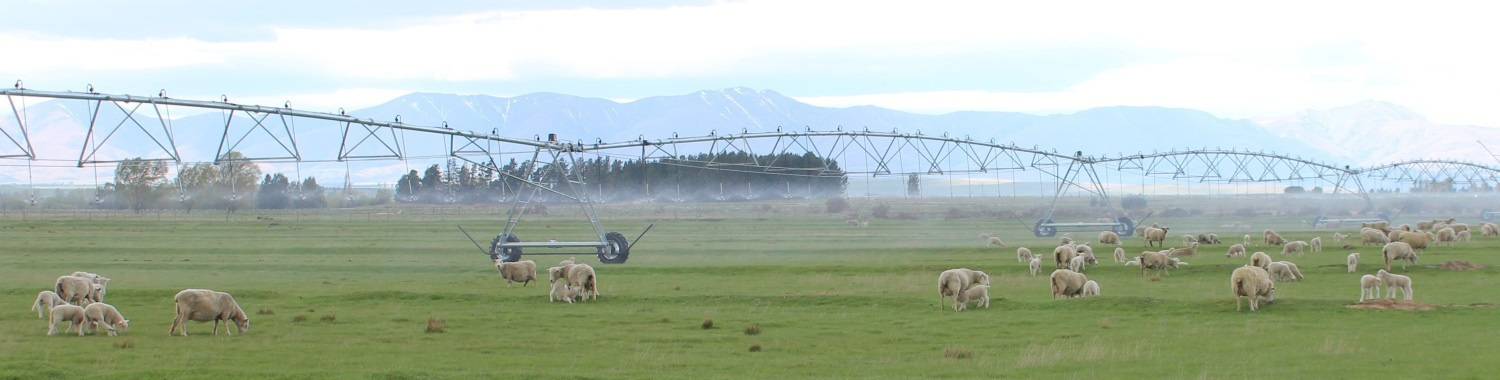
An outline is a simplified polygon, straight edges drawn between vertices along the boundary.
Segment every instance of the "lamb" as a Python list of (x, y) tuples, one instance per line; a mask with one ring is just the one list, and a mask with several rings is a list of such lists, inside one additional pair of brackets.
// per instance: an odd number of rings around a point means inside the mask
[(1219, 237), (1216, 233), (1209, 233), (1208, 236), (1208, 241), (1203, 243), (1208, 244), (1222, 244), (1222, 243)]
[(1385, 285), (1385, 292), (1388, 299), (1394, 299), (1396, 290), (1402, 290), (1405, 300), (1412, 300), (1412, 282), (1410, 277), (1402, 275), (1392, 274), (1385, 270), (1378, 270), (1377, 275)]
[(1286, 261), (1277, 261), (1269, 264), (1268, 271), (1274, 280), (1278, 282), (1293, 281), (1298, 281), (1302, 279), (1300, 272), (1293, 263)]
[(1429, 221), (1417, 221), (1417, 230), (1430, 230), (1434, 224), (1439, 222), (1436, 220)]
[(1019, 247), (1017, 250), (1017, 258), (1019, 262), (1028, 262), (1032, 260), (1034, 256), (1029, 248), (1025, 247)]
[(972, 285), (970, 288), (960, 293), (956, 300), (958, 303), (958, 310), (966, 310), (969, 303), (977, 302), (985, 308), (989, 308), (990, 298), (988, 294), (988, 285)]
[(1076, 272), (1083, 272), (1086, 266), (1086, 259), (1082, 256), (1076, 256), (1069, 260), (1068, 266), (1069, 270)]
[(596, 271), (590, 266), (586, 264), (577, 264), (569, 266), (549, 268), (550, 281), (555, 282), (559, 279), (563, 280), (570, 286), (577, 286), (584, 292), (581, 296), (582, 299), (597, 299), (598, 295), (597, 278)]
[(87, 294), (86, 299), (89, 302), (102, 302), (105, 294), (105, 290), (104, 285), (98, 284), (90, 284), (90, 292)]
[[(495, 264), (499, 273), (507, 282), (507, 287), (511, 287), (512, 282), (523, 282), (523, 287), (527, 286), (531, 282), (536, 280), (536, 263), (531, 260), (525, 260), (513, 262), (505, 262), (500, 259), (496, 259)], [(565, 263), (570, 260), (564, 260)]]
[(1140, 266), (1141, 275), (1143, 278), (1147, 269), (1157, 269), (1169, 276), (1171, 276), (1167, 268), (1177, 269), (1180, 262), (1178, 259), (1169, 257), (1167, 254), (1160, 252), (1143, 252), (1141, 256), (1137, 257), (1137, 265)]
[(1322, 252), (1322, 242), (1321, 237), (1315, 237), (1310, 240), (1309, 244), (1313, 252)]
[(1077, 255), (1077, 247), (1070, 245), (1062, 245), (1055, 248), (1053, 253), (1056, 267), (1059, 268), (1065, 267), (1071, 259)]
[(1199, 237), (1192, 235), (1188, 234), (1190, 235), (1183, 235), (1183, 241), (1184, 245), (1191, 244), (1199, 241)]
[(1160, 245), (1164, 245), (1164, 241), (1167, 235), (1168, 229), (1166, 228), (1151, 228), (1146, 230), (1146, 237), (1145, 239), (1148, 244), (1148, 247), (1153, 246), (1152, 243), (1156, 243)]
[(68, 304), (64, 304), (53, 307), (50, 313), (51, 317), (47, 336), (56, 335), (58, 325), (65, 322), (69, 324), (64, 333), (69, 333), (76, 325), (79, 337), (84, 336), (85, 317), (84, 308), (76, 305)]
[(1382, 282), (1379, 278), (1374, 275), (1367, 275), (1362, 276), (1360, 280), (1362, 289), (1359, 302), (1363, 302), (1366, 300), (1372, 300), (1380, 298), (1380, 286)]
[(1374, 229), (1362, 229), (1361, 232), (1362, 245), (1379, 244), (1384, 244), (1389, 242), (1386, 234)]
[(44, 318), (44, 312), (50, 311), (55, 306), (68, 303), (53, 291), (49, 290), (45, 290), (38, 293), (37, 297), (33, 304), (32, 310), (38, 312), (38, 318)]
[(1456, 234), (1455, 240), (1465, 242), (1471, 242), (1471, 235), (1470, 231), (1461, 231)]
[(85, 324), (92, 326), (92, 332), (97, 334), (98, 329), (101, 324), (106, 327), (109, 336), (117, 336), (117, 329), (124, 329), (128, 328), (129, 320), (125, 319), (116, 308), (111, 305), (100, 302), (90, 304), (84, 308), (85, 320)]
[(1263, 269), (1268, 269), (1271, 259), (1267, 253), (1261, 252), (1256, 252), (1251, 255), (1251, 263), (1250, 265), (1262, 268)]
[(1336, 232), (1333, 235), (1333, 239), (1335, 243), (1340, 243), (1344, 240), (1349, 237), (1349, 234), (1343, 234)]
[(999, 247), (1003, 248), (1005, 245), (1002, 240), (998, 237), (991, 236), (987, 240), (987, 247)]
[(1228, 258), (1238, 257), (1242, 257), (1246, 255), (1246, 250), (1244, 245), (1240, 244), (1233, 244), (1229, 249), (1225, 256)]
[(1096, 265), (1098, 264), (1098, 261), (1092, 250), (1092, 247), (1088, 243), (1084, 243), (1084, 244), (1076, 246), (1077, 252), (1080, 257), (1083, 257), (1087, 264)]
[[(1392, 260), (1405, 260), (1412, 265), (1416, 264), (1418, 258), (1418, 254), (1408, 243), (1402, 242), (1392, 242), (1385, 245), (1382, 250), (1382, 255), (1385, 261), (1385, 270), (1389, 270)], [(1406, 269), (1407, 264), (1403, 262), (1403, 269)]]
[(1081, 296), (1087, 297), (1088, 296), (1097, 296), (1101, 293), (1099, 284), (1093, 280), (1088, 280), (1084, 285), (1081, 292)]
[(91, 293), (93, 293), (93, 281), (83, 278), (69, 275), (59, 277), (56, 282), (55, 287), (56, 292), (61, 298), (70, 303), (81, 306), (85, 305), (89, 302)]
[(1427, 248), (1428, 244), (1432, 240), (1431, 236), (1426, 233), (1420, 232), (1402, 232), (1400, 238), (1401, 239), (1391, 240), (1402, 242), (1409, 244), (1412, 249), (1419, 252)]
[(1295, 241), (1287, 243), (1283, 246), (1282, 255), (1288, 255), (1294, 252), (1300, 256), (1304, 255), (1303, 248), (1306, 247), (1307, 243), (1302, 241)]
[(1123, 247), (1117, 245), (1113, 253), (1114, 259), (1116, 263), (1124, 262), (1128, 260), (1127, 259)]
[(1263, 242), (1268, 245), (1276, 246), (1280, 246), (1285, 244), (1288, 242), (1283, 237), (1274, 231), (1270, 229), (1263, 230)]
[(1347, 255), (1347, 273), (1352, 273), (1356, 270), (1360, 253), (1355, 252)]
[(1468, 231), (1470, 230), (1468, 225), (1463, 223), (1452, 223), (1447, 227), (1452, 229), (1456, 232), (1454, 233)]
[(71, 276), (84, 278), (89, 280), (93, 283), (106, 286), (111, 279), (94, 273), (79, 271), (71, 274)]
[(1084, 274), (1065, 269), (1057, 269), (1050, 276), (1053, 298), (1057, 299), (1060, 297), (1071, 298), (1080, 296), (1084, 285), (1088, 280)]
[(1032, 258), (1029, 263), (1029, 267), (1031, 275), (1034, 276), (1038, 275), (1041, 269), (1042, 261), (1040, 258)]
[(186, 327), (188, 321), (205, 322), (214, 321), (213, 335), (217, 335), (220, 320), (225, 322), (225, 330), (227, 334), (233, 335), (228, 326), (228, 322), (233, 322), (241, 335), (245, 334), (249, 326), (248, 316), (229, 293), (203, 289), (186, 289), (177, 293), (174, 297), (176, 308), (176, 316), (169, 331), (169, 336), (174, 335), (180, 326), (182, 330), (182, 336), (189, 336)]
[(1243, 244), (1248, 247), (1251, 243), (1251, 239), (1250, 235), (1247, 234), (1243, 236)]
[(1251, 265), (1247, 265), (1233, 270), (1231, 277), (1231, 289), (1236, 298), (1237, 311), (1241, 311), (1241, 297), (1248, 297), (1251, 311), (1257, 311), (1259, 304), (1259, 297), (1265, 296), (1268, 304), (1274, 302), (1274, 284), (1271, 280), (1269, 273), (1264, 269)]
[(1099, 242), (1102, 244), (1120, 244), (1120, 239), (1119, 235), (1114, 232), (1110, 231), (1101, 231), (1099, 237)]
[(575, 299), (579, 298), (582, 289), (576, 286), (569, 286), (565, 280), (560, 282), (552, 282), (550, 291), (549, 292), (549, 302), (554, 302), (557, 300), (563, 300), (570, 304), (574, 302)]
[(1454, 229), (1449, 227), (1439, 230), (1436, 234), (1435, 244), (1438, 246), (1442, 246), (1444, 242), (1452, 242), (1456, 240), (1456, 233)]

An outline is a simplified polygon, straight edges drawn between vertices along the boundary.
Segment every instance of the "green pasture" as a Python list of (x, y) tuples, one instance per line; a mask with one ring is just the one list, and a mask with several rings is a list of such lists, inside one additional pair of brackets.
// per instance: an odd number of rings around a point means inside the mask
[[(1226, 244), (1203, 246), (1187, 266), (1155, 279), (1111, 261), (1112, 247), (1094, 245), (1102, 263), (1084, 272), (1102, 285), (1103, 296), (1052, 301), (1045, 273), (1033, 278), (1014, 255), (1018, 245), (1049, 254), (1058, 239), (1032, 237), (1009, 212), (1036, 209), (1040, 199), (892, 200), (908, 220), (870, 218), (874, 200), (855, 200), (848, 211), (828, 214), (824, 201), (717, 204), (612, 204), (599, 207), (607, 227), (633, 238), (648, 224), (655, 224), (624, 265), (601, 264), (590, 254), (574, 255), (597, 268), (602, 297), (583, 304), (548, 303), (545, 283), (510, 287), (454, 226), (461, 225), (486, 243), (500, 228), (503, 209), (459, 207), (263, 213), (7, 214), (0, 218), (0, 306), (0, 378), (376, 378), (1238, 378), (1488, 378), (1496, 375), (1488, 360), (1500, 350), (1495, 338), (1499, 239), (1477, 237), (1472, 242), (1426, 250), (1418, 266), (1394, 271), (1413, 277), (1416, 300), (1436, 307), (1428, 311), (1350, 309), (1359, 294), (1358, 277), (1380, 268), (1378, 246), (1341, 249), (1328, 231), (1313, 231), (1299, 214), (1229, 216), (1238, 206), (1219, 206), (1200, 215), (1149, 218), (1173, 229), (1167, 246), (1182, 246), (1182, 233), (1219, 232)], [(1326, 251), (1295, 258), (1307, 280), (1278, 284), (1278, 300), (1256, 312), (1236, 311), (1227, 278), (1248, 259), (1222, 257), (1228, 246), (1250, 233), (1255, 251), (1263, 228), (1275, 228), (1292, 241), (1324, 236)], [(112, 278), (107, 297), (132, 323), (119, 337), (45, 334), (48, 325), (27, 308), (38, 291), (51, 288), (56, 277), (83, 269)], [(189, 337), (168, 336), (174, 293), (188, 287), (230, 292), (251, 316), (250, 331), (242, 336), (209, 335), (212, 324), (191, 323)], [(983, 270), (992, 275), (991, 308), (956, 312), (939, 308), (935, 279), (940, 271), (959, 267)], [(523, 221), (517, 234), (525, 241), (580, 239), (591, 232), (575, 213), (554, 205), (548, 214)], [(1443, 271), (1435, 267), (1446, 260), (1466, 260), (1488, 267), (1472, 271)], [(1358, 273), (1345, 273), (1344, 258), (1351, 251), (1365, 253)], [(998, 232), (1006, 248), (985, 248), (977, 235)], [(569, 256), (536, 255), (524, 255), (544, 269)], [(1130, 257), (1146, 249), (1138, 237), (1123, 242)], [(428, 333), (429, 317), (445, 320), (444, 332)], [(870, 220), (869, 228), (850, 227), (844, 220)], [(1098, 233), (1079, 231), (1074, 237), (1091, 242)], [(1478, 228), (1475, 215), (1452, 215)], [(1220, 227), (1233, 221), (1251, 226), (1245, 230)], [(1214, 205), (1214, 200), (1192, 200), (1185, 205)]]

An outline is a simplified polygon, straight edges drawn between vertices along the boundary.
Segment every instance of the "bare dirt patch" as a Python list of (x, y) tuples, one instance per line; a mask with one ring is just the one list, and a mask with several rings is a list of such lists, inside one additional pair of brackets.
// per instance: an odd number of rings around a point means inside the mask
[(1395, 310), (1418, 311), (1432, 310), (1435, 308), (1433, 305), (1416, 301), (1384, 299), (1377, 299), (1375, 300), (1370, 300), (1357, 304), (1347, 305), (1348, 308), (1382, 310)]
[(1483, 269), (1487, 267), (1466, 261), (1445, 261), (1438, 266), (1439, 270), (1464, 271)]

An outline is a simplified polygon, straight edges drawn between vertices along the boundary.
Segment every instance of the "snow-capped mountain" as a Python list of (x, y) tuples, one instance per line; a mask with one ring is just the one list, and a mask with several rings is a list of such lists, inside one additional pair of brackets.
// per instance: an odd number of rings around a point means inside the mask
[(1326, 110), (1309, 110), (1292, 115), (1262, 118), (1255, 121), (1279, 137), (1301, 141), (1332, 156), (1349, 158), (1354, 165), (1365, 166), (1419, 159), (1442, 159), (1466, 161), (1490, 165), (1496, 160), (1480, 145), (1480, 141), (1489, 142), (1491, 149), (1500, 148), (1500, 129), (1474, 126), (1444, 125), (1433, 123), (1410, 109), (1390, 103), (1375, 101), (1364, 101), (1352, 105)]

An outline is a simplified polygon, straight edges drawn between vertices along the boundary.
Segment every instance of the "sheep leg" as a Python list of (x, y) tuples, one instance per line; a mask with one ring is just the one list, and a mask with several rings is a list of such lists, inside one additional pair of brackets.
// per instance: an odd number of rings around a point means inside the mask
[(219, 330), (220, 321), (221, 320), (216, 318), (214, 321), (213, 331), (211, 335), (212, 335), (216, 336)]

